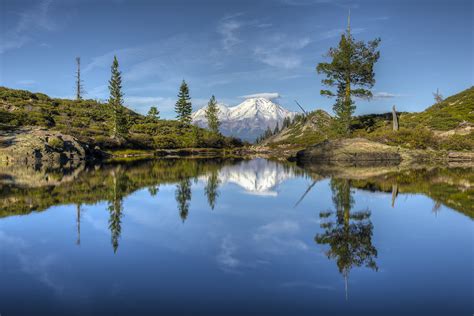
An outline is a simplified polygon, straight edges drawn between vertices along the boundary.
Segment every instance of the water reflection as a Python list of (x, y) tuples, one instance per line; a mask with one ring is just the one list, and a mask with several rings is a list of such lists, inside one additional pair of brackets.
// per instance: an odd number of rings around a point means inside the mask
[(216, 200), (219, 196), (219, 192), (218, 189), (221, 182), (219, 179), (217, 171), (212, 171), (207, 180), (207, 183), (205, 188), (205, 192), (207, 199), (208, 203), (212, 210), (214, 210), (216, 204)]
[(313, 165), (302, 168), (292, 165), (257, 159), (251, 160), (229, 159), (162, 159), (87, 166), (80, 165), (77, 170), (69, 168), (65, 170), (22, 170), (16, 166), (13, 170), (1, 169), (0, 217), (45, 210), (51, 206), (70, 203), (76, 205), (76, 244), (80, 246), (81, 212), (83, 205), (107, 201), (107, 209), (109, 214), (108, 227), (110, 231), (112, 248), (117, 253), (122, 229), (122, 219), (124, 211), (123, 200), (132, 193), (146, 187), (151, 197), (157, 195), (161, 185), (175, 184), (175, 196), (177, 211), (182, 222), (186, 222), (191, 208), (193, 183), (203, 183), (205, 196), (210, 209), (214, 211), (220, 197), (219, 188), (229, 183), (235, 184), (252, 194), (277, 197), (280, 184), (296, 177), (306, 177), (312, 181), (295, 206), (299, 205), (319, 181), (330, 177), (335, 212), (323, 212), (319, 215), (326, 220), (320, 225), (326, 232), (317, 235), (315, 239), (318, 244), (329, 245), (328, 257), (335, 259), (340, 272), (346, 277), (353, 266), (366, 266), (376, 270), (375, 258), (378, 253), (371, 243), (373, 226), (370, 220), (370, 211), (352, 211), (354, 201), (351, 190), (356, 189), (390, 193), (393, 208), (400, 193), (423, 193), (434, 199), (432, 211), (436, 215), (443, 204), (474, 218), (472, 183), (474, 179), (472, 168), (438, 168), (428, 167), (398, 170), (391, 167), (355, 168)]
[(335, 211), (325, 211), (318, 214), (322, 220), (320, 226), (325, 230), (324, 233), (316, 235), (315, 240), (318, 244), (325, 244), (331, 248), (326, 252), (327, 257), (335, 260), (340, 273), (343, 275), (345, 281), (346, 299), (348, 291), (348, 279), (350, 271), (353, 267), (358, 267), (365, 266), (376, 271), (379, 270), (375, 261), (377, 254), (377, 250), (372, 243), (373, 225), (370, 219), (371, 213), (369, 210), (353, 212), (354, 199), (352, 195), (350, 180), (333, 178), (330, 183)]
[(187, 179), (180, 180), (177, 186), (175, 196), (177, 202), (179, 213), (180, 216), (183, 222), (186, 220), (189, 212), (189, 206), (191, 199), (191, 182), (189, 178), (185, 178)]
[[(64, 290), (58, 297), (80, 293), (90, 293), (91, 310), (98, 311), (101, 305), (111, 308), (111, 313), (128, 310), (127, 302), (142, 302), (141, 307), (172, 314), (173, 308), (190, 315), (175, 298), (180, 297), (203, 314), (229, 314), (225, 304), (234, 298), (244, 306), (250, 302), (256, 310), (269, 302), (273, 309), (260, 314), (276, 314), (294, 305), (302, 308), (289, 314), (313, 315), (335, 309), (335, 314), (348, 314), (358, 306), (377, 306), (380, 315), (391, 298), (408, 304), (416, 294), (430, 292), (421, 299), (434, 306), (454, 292), (464, 312), (469, 306), (470, 281), (465, 276), (471, 270), (472, 261), (466, 260), (466, 252), (473, 244), (468, 228), (472, 228), (474, 174), (471, 168), (447, 168), (420, 166), (415, 168), (369, 167), (298, 166), (264, 160), (216, 159), (162, 159), (81, 166), (81, 170), (0, 170), (0, 271), (3, 280), (0, 292), (6, 299), (0, 305), (15, 309), (12, 298), (21, 295), (36, 297), (46, 286), (34, 283), (34, 278)], [(343, 279), (350, 290), (352, 300), (344, 304)], [(102, 270), (103, 266), (114, 267), (111, 271)], [(245, 314), (245, 310), (236, 309), (236, 314)], [(163, 310), (152, 302), (162, 302)], [(74, 311), (89, 314), (89, 310)]]

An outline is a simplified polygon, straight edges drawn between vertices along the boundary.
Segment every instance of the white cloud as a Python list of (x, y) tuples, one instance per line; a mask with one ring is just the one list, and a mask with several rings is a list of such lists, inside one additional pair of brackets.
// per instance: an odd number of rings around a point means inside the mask
[(218, 31), (222, 36), (222, 43), (224, 50), (228, 51), (229, 52), (234, 46), (240, 42), (240, 40), (236, 34), (238, 30), (242, 27), (242, 23), (236, 20), (232, 19), (226, 19), (222, 21), (221, 22), (218, 27)]
[(269, 51), (265, 51), (260, 49), (256, 49), (255, 52), (256, 57), (262, 62), (270, 66), (288, 69), (296, 68), (301, 65), (301, 57), (294, 55), (280, 55), (277, 53)]
[(286, 5), (293, 6), (309, 6), (313, 5), (324, 4), (331, 5), (346, 9), (353, 8), (358, 8), (359, 4), (348, 1), (330, 0), (281, 0), (282, 3)]
[(156, 106), (160, 112), (164, 112), (173, 110), (176, 100), (175, 98), (165, 97), (140, 96), (125, 96), (125, 104), (140, 113), (144, 114), (148, 111), (151, 106)]
[(270, 100), (280, 98), (280, 94), (275, 92), (271, 93), (267, 92), (262, 92), (264, 93), (258, 93), (246, 95), (240, 96), (240, 98), (248, 99), (251, 98), (265, 98)]
[(289, 69), (293, 69), (299, 67), (302, 61), (300, 56), (297, 52), (309, 45), (311, 42), (310, 38), (305, 37), (297, 39), (292, 39), (288, 36), (284, 34), (274, 34), (273, 36), (269, 36), (255, 47), (254, 52), (254, 57), (261, 62), (274, 67)]
[(387, 92), (377, 92), (373, 94), (373, 98), (376, 99), (388, 99), (398, 97), (404, 96), (400, 94), (396, 94)]
[(97, 68), (106, 68), (111, 66), (114, 56), (118, 58), (120, 63), (124, 61), (129, 61), (139, 54), (143, 51), (142, 47), (134, 47), (130, 48), (127, 48), (115, 50), (93, 58), (91, 62), (86, 65), (82, 71), (83, 73), (87, 73)]
[(20, 80), (16, 82), (17, 84), (21, 85), (30, 86), (36, 84), (36, 81), (34, 80)]
[(29, 9), (19, 13), (19, 19), (16, 25), (9, 30), (7, 30), (2, 34), (0, 44), (0, 54), (1, 54), (9, 50), (20, 48), (32, 39), (33, 32), (38, 30), (53, 31), (57, 27), (53, 20), (49, 15), (50, 10), (51, 8), (52, 0), (45, 0), (40, 2), (35, 6)]

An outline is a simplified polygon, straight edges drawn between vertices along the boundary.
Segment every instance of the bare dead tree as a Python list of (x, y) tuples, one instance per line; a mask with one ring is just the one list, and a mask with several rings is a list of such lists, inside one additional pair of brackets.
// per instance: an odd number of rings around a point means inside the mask
[(393, 131), (398, 131), (399, 129), (399, 124), (397, 115), (395, 107), (395, 105), (393, 105), (392, 110), (393, 126)]
[(76, 100), (82, 100), (83, 95), (84, 93), (83, 84), (82, 84), (83, 82), (81, 78), (80, 65), (80, 57), (76, 57), (77, 70), (76, 73)]
[(442, 95), (440, 93), (438, 87), (435, 93), (433, 93), (433, 94), (435, 101), (436, 105), (437, 104), (443, 101), (444, 99)]
[(305, 110), (298, 102), (299, 101), (294, 100), (295, 102), (303, 112), (306, 117), (307, 115), (308, 114)]

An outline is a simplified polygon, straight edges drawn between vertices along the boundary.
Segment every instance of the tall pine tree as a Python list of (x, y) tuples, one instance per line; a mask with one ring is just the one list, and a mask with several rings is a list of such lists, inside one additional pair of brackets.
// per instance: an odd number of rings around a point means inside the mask
[(218, 117), (218, 112), (219, 110), (217, 106), (217, 102), (214, 95), (213, 94), (208, 104), (207, 108), (205, 112), (205, 116), (207, 120), (209, 129), (216, 134), (219, 133), (219, 129), (220, 123)]
[(177, 119), (182, 123), (184, 124), (188, 124), (191, 122), (192, 104), (190, 100), (189, 89), (185, 81), (183, 80), (181, 84), (178, 96), (178, 100), (175, 105), (175, 110), (177, 115)]
[[(337, 98), (333, 108), (340, 126), (341, 130), (344, 134), (350, 134), (350, 129), (351, 119), (356, 107), (351, 97), (371, 99), (372, 95), (370, 89), (375, 83), (374, 65), (379, 58), (380, 54), (377, 50), (380, 40), (379, 38), (366, 43), (362, 41), (355, 41), (350, 31), (350, 12), (347, 31), (341, 37), (338, 47), (330, 49), (327, 55), (332, 59), (330, 63), (318, 63), (317, 68), (318, 74), (324, 74), (327, 78), (322, 80), (323, 85), (336, 89), (335, 93), (329, 90), (321, 90), (321, 95)], [(357, 86), (354, 90), (352, 86)]]
[(111, 68), (111, 78), (109, 81), (109, 89), (110, 93), (109, 102), (112, 112), (111, 136), (114, 138), (120, 136), (125, 136), (128, 132), (128, 123), (125, 116), (123, 105), (122, 81), (121, 77), (121, 73), (119, 70), (119, 65), (116, 55), (114, 58)]

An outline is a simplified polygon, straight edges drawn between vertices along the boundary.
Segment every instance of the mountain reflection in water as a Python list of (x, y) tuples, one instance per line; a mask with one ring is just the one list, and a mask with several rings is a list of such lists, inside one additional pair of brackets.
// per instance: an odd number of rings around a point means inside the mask
[[(295, 296), (298, 287), (308, 287), (319, 290), (344, 290), (345, 301), (351, 301), (351, 295), (361, 299), (359, 294), (348, 289), (352, 286), (360, 289), (361, 274), (357, 273), (353, 285), (351, 281), (352, 271), (365, 269), (373, 274), (390, 266), (391, 256), (383, 247), (394, 247), (393, 243), (386, 245), (374, 236), (378, 226), (387, 230), (389, 219), (380, 219), (389, 216), (395, 227), (401, 214), (381, 214), (379, 208), (397, 208), (400, 197), (425, 196), (431, 200), (429, 207), (434, 218), (444, 208), (463, 214), (463, 225), (474, 218), (473, 168), (456, 167), (452, 168), (421, 166), (406, 168), (385, 166), (375, 167), (346, 167), (312, 165), (302, 168), (290, 163), (275, 162), (262, 159), (154, 159), (127, 162), (116, 162), (59, 169), (27, 169), (19, 167), (1, 167), (0, 172), (0, 244), (8, 240), (1, 224), (11, 221), (15, 223), (31, 216), (18, 217), (14, 215), (55, 214), (55, 206), (74, 206), (74, 217), (66, 226), (74, 226), (74, 244), (81, 247), (94, 247), (88, 235), (93, 233), (91, 225), (102, 231), (107, 230), (110, 253), (127, 261), (132, 251), (130, 247), (121, 248), (123, 239), (128, 244), (145, 237), (144, 243), (159, 243), (153, 234), (159, 234), (163, 240), (165, 251), (173, 261), (168, 269), (174, 274), (173, 266), (188, 252), (199, 270), (215, 280), (214, 286), (223, 286), (221, 277), (207, 268), (204, 258), (194, 251), (211, 252), (217, 248), (219, 253), (214, 256), (221, 273), (250, 274), (245, 284), (237, 284), (237, 295), (241, 300), (256, 303), (245, 292), (249, 286), (259, 289), (258, 277), (248, 271), (257, 269), (261, 276), (267, 274), (271, 263), (294, 268), (293, 273), (298, 276), (312, 261), (325, 271), (328, 263), (337, 270), (345, 285), (308, 284), (300, 279), (296, 281), (281, 281), (279, 285), (270, 285), (276, 274), (267, 277), (271, 291), (290, 291)], [(338, 306), (336, 297), (326, 296), (326, 303), (342, 312), (349, 306)], [(303, 314), (319, 310), (300, 297)], [(216, 240), (216, 246), (209, 248), (199, 240)], [(182, 286), (197, 286), (189, 279), (179, 281)], [(141, 256), (154, 262), (153, 252), (145, 252)], [(187, 230), (190, 238), (185, 240), (177, 231)], [(325, 256), (325, 262), (318, 257), (306, 257), (311, 253)], [(154, 222), (157, 216), (166, 222), (166, 226)], [(159, 227), (160, 231), (147, 231), (148, 225)], [(228, 311), (216, 307), (206, 312)], [(320, 282), (332, 283), (322, 274)], [(145, 264), (144, 271), (151, 271), (152, 267)], [(409, 210), (416, 218), (418, 209)], [(363, 272), (363, 276), (368, 280), (374, 278)], [(269, 312), (259, 305), (256, 310)], [(246, 214), (251, 204), (255, 210)], [(58, 230), (58, 226), (50, 226), (52, 231)], [(270, 298), (261, 296), (262, 303)], [(97, 243), (103, 239), (94, 235)], [(424, 230), (431, 233), (432, 225)], [(175, 254), (168, 253), (175, 246)], [(463, 302), (462, 309), (470, 304)], [(420, 208), (425, 208), (425, 200)]]

